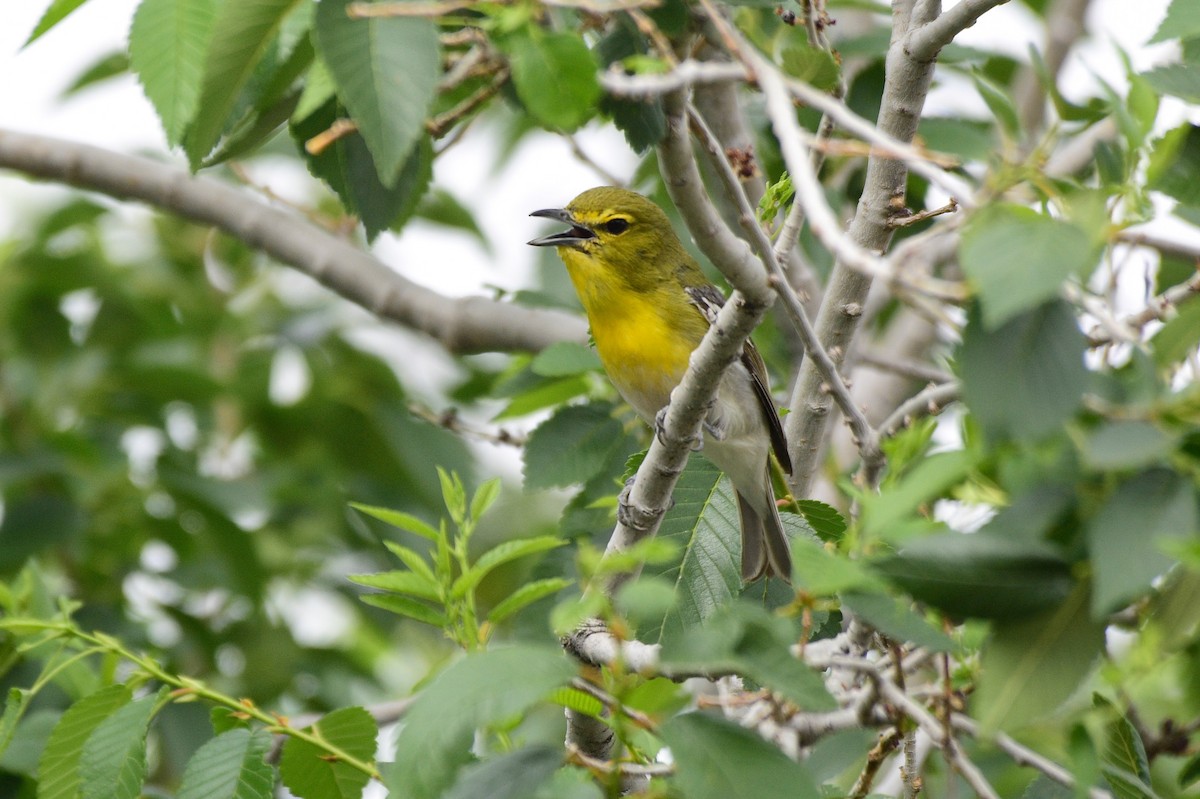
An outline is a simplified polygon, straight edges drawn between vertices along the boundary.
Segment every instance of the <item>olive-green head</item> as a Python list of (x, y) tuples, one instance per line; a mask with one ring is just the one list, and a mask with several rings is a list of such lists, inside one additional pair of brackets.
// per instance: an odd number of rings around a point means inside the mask
[(570, 226), (568, 230), (535, 239), (527, 243), (534, 246), (556, 246), (567, 265), (585, 259), (604, 269), (611, 270), (631, 281), (662, 276), (682, 266), (695, 264), (676, 235), (665, 213), (651, 200), (635, 192), (617, 187), (596, 187), (576, 196), (565, 208), (534, 211), (531, 215), (558, 220)]

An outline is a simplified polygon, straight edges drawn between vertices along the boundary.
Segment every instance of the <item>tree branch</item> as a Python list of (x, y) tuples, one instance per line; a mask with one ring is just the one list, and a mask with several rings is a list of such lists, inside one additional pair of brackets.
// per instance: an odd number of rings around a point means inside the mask
[(882, 456), (867, 420), (855, 403), (835, 364), (820, 343), (803, 304), (788, 282), (769, 239), (759, 224), (751, 207), (717, 141), (703, 118), (693, 109), (689, 109), (693, 124), (730, 198), (737, 207), (740, 222), (750, 237), (754, 247), (770, 275), (768, 282), (782, 297), (783, 303), (807, 354), (817, 365), (826, 381), (826, 386), (849, 421), (864, 462), (881, 460)]
[(959, 399), (961, 395), (961, 387), (956, 380), (942, 384), (929, 386), (899, 405), (877, 428), (878, 438), (888, 438), (910, 424), (920, 416), (937, 414), (948, 404)]
[[(1017, 764), (1037, 769), (1051, 779), (1068, 788), (1075, 789), (1076, 783), (1074, 775), (1066, 769), (1016, 741), (1003, 732), (993, 732), (989, 741), (1011, 757)], [(950, 718), (953, 727), (974, 737), (979, 737), (979, 727), (975, 721), (961, 714), (955, 714)], [(1107, 791), (1090, 787), (1086, 790), (1090, 799), (1112, 799), (1112, 795)]]
[(86, 145), (43, 136), (0, 130), (0, 167), (122, 199), (135, 199), (199, 224), (211, 225), (313, 278), (336, 293), (379, 316), (427, 334), (454, 353), (540, 349), (561, 340), (586, 341), (586, 326), (580, 318), (558, 311), (528, 308), (479, 297), (451, 299), (405, 279), (373, 256), (288, 211), (275, 208), (234, 187), (210, 178), (192, 176), (179, 169), (144, 157), (125, 155)]
[(973, 25), (985, 12), (1009, 0), (962, 0), (960, 2), (931, 21), (920, 26), (910, 32), (906, 37), (905, 48), (908, 56), (918, 62), (933, 60), (944, 46), (950, 43), (960, 32)]
[[(887, 55), (885, 86), (879, 113), (879, 130), (890, 139), (906, 143), (913, 140), (933, 73), (934, 62), (914, 59), (906, 50), (900, 25), (904, 20), (894, 17), (893, 40)], [(797, 496), (806, 496), (817, 467), (829, 419), (831, 402), (824, 390), (822, 373), (810, 360), (802, 364), (785, 424), (793, 461), (792, 492)], [(908, 162), (874, 155), (869, 158), (864, 188), (848, 237), (856, 247), (872, 252), (883, 252), (891, 241), (893, 231), (887, 224), (895, 198), (904, 198)], [(871, 280), (852, 267), (840, 251), (815, 325), (822, 345), (838, 361), (844, 359), (856, 333)], [(782, 126), (778, 131), (792, 177), (807, 165), (807, 159), (787, 153), (799, 143), (788, 135), (795, 121), (778, 112), (771, 119)]]
[[(1074, 45), (1085, 33), (1086, 16), (1091, 0), (1061, 0), (1049, 5), (1046, 10), (1046, 36), (1041, 55), (1051, 80), (1056, 80), (1068, 54)], [(1022, 129), (1032, 137), (1042, 129), (1047, 105), (1046, 93), (1035, 70), (1029, 64), (1020, 69), (1014, 94)]]

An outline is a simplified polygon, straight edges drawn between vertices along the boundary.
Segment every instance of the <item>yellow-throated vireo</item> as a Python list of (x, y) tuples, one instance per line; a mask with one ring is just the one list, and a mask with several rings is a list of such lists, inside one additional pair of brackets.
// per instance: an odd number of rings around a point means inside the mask
[[(530, 246), (556, 246), (588, 317), (596, 350), (613, 385), (642, 418), (653, 425), (687, 369), (690, 354), (699, 343), (725, 300), (719, 289), (708, 280), (675, 233), (665, 213), (654, 202), (637, 193), (617, 187), (598, 187), (581, 193), (564, 208), (534, 211), (531, 215), (557, 220), (570, 226), (568, 230), (532, 240)], [(790, 580), (791, 558), (772, 489), (768, 462), (772, 449), (783, 468), (790, 473), (791, 466), (780, 421), (769, 390), (765, 364), (752, 342), (747, 341), (737, 362), (725, 372), (704, 425), (703, 453), (730, 478), (736, 490), (741, 526), (742, 548), (741, 575), (746, 582), (771, 573)]]

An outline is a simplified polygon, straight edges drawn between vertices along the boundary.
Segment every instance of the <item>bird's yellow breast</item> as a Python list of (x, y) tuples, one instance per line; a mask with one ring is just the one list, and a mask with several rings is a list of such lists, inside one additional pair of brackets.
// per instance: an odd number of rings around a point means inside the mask
[(668, 402), (670, 393), (686, 370), (690, 354), (702, 336), (704, 324), (681, 290), (672, 293), (665, 285), (661, 290), (645, 292), (629, 290), (619, 279), (588, 257), (571, 251), (564, 251), (563, 257), (587, 315), (598, 354), (613, 384), (626, 400), (644, 417), (649, 419)]

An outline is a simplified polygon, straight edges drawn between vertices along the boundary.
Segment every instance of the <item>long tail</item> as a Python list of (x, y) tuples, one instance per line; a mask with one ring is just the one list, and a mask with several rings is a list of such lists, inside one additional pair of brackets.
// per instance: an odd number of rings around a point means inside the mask
[(741, 573), (743, 581), (749, 582), (764, 576), (774, 575), (790, 582), (792, 565), (789, 545), (768, 481), (766, 495), (761, 502), (752, 502), (741, 493), (736, 493), (741, 525), (742, 549)]

